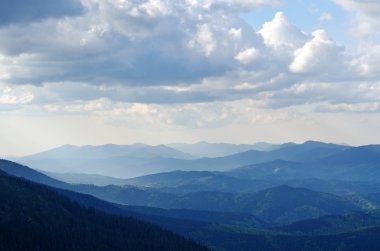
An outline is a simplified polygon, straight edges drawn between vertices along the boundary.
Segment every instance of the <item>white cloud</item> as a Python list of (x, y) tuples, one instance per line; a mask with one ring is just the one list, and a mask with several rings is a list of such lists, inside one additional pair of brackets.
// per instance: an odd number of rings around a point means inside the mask
[(26, 88), (22, 87), (15, 88), (8, 86), (6, 86), (0, 89), (0, 105), (23, 105), (28, 104), (32, 102), (34, 98), (34, 95), (29, 91)]
[(204, 52), (207, 57), (210, 56), (216, 47), (216, 41), (215, 41), (213, 33), (211, 32), (209, 27), (205, 24), (198, 26), (198, 30), (193, 40), (189, 41), (189, 47), (192, 48), (196, 47), (196, 45), (199, 45)]
[[(278, 108), (321, 102), (346, 103), (360, 92), (360, 101), (376, 102), (375, 98), (364, 96), (358, 86), (366, 81), (378, 78), (380, 66), (376, 52), (378, 48), (373, 45), (356, 54), (349, 54), (344, 47), (339, 46), (321, 29), (310, 34), (302, 31), (288, 20), (284, 12), (278, 12), (271, 21), (265, 23), (257, 33), (238, 16), (242, 11), (262, 4), (266, 1), (187, 1), (173, 3), (167, 0), (132, 1), (105, 1), (85, 0), (86, 14), (61, 20), (51, 19), (25, 25), (16, 25), (0, 28), (0, 82), (12, 86), (30, 84), (23, 88), (33, 97), (27, 103), (44, 106), (47, 110), (72, 113), (89, 112), (100, 107), (99, 100), (128, 104), (138, 104), (142, 111), (149, 105), (199, 104), (236, 101), (253, 98), (257, 107)], [(113, 114), (124, 114), (134, 108), (116, 107)], [(342, 95), (342, 83), (348, 82)], [(10, 103), (11, 97), (6, 96), (2, 99)], [(167, 118), (168, 121), (178, 121), (173, 118)], [(191, 122), (182, 117), (181, 121)], [(203, 120), (199, 124), (208, 124)], [(268, 4), (279, 3), (274, 1)]]
[(372, 78), (378, 79), (378, 78), (380, 74), (380, 44), (373, 44), (375, 45), (370, 44), (372, 45), (367, 45), (362, 47), (358, 56), (354, 59), (353, 64), (355, 65), (358, 72), (362, 77), (367, 78), (374, 79)]
[(135, 16), (138, 16), (140, 11), (144, 12), (148, 15), (155, 18), (159, 16), (163, 16), (168, 14), (170, 12), (169, 7), (166, 3), (160, 0), (150, 0), (139, 6), (139, 7), (132, 10), (132, 13), (135, 13)]
[(262, 29), (258, 33), (262, 35), (264, 39), (265, 44), (276, 49), (281, 50), (285, 50), (288, 48), (293, 49), (298, 47), (304, 43), (307, 38), (307, 36), (302, 32), (294, 25), (291, 23), (283, 12), (278, 12), (272, 21), (264, 23)]
[(157, 110), (146, 104), (145, 104), (135, 103), (137, 104), (133, 104), (130, 108), (127, 109), (127, 113), (138, 114), (147, 114), (156, 113), (157, 111)]
[(255, 60), (259, 58), (260, 53), (257, 49), (253, 48), (248, 48), (238, 53), (235, 57), (235, 59), (243, 64), (248, 64)]
[(302, 47), (298, 49), (294, 52), (294, 59), (289, 67), (292, 72), (301, 73), (320, 73), (324, 74), (329, 73), (338, 74), (342, 66), (342, 55), (343, 48), (338, 46), (329, 38), (324, 30), (318, 30), (312, 33), (313, 38), (309, 41)]
[[(0, 28), (0, 53), (10, 58), (11, 64), (7, 66), (8, 71), (0, 74), (3, 79), (7, 75), (9, 83), (26, 84), (40, 84), (46, 82), (86, 82), (94, 84), (157, 85), (199, 81), (205, 77), (223, 74), (233, 68), (233, 58), (241, 49), (258, 45), (261, 41), (249, 26), (243, 25), (238, 13), (229, 11), (234, 6), (249, 8), (266, 3), (270, 4), (279, 1), (194, 1), (174, 2), (166, 0), (131, 1), (105, 1), (83, 0), (85, 11), (83, 15), (61, 19), (49, 19), (23, 25), (14, 25)], [(34, 58), (24, 58), (24, 54)], [(22, 69), (21, 73), (16, 69)]]

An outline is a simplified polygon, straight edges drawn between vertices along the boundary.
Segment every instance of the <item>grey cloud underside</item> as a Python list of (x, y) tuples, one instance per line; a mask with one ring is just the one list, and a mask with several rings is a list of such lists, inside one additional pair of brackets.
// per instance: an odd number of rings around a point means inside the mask
[[(236, 68), (236, 63), (227, 61), (232, 57), (234, 52), (227, 49), (215, 56), (205, 56), (200, 45), (193, 45), (200, 48), (189, 49), (189, 42), (202, 24), (187, 13), (185, 23), (177, 25), (183, 8), (176, 14), (159, 17), (144, 16), (140, 17), (134, 17), (124, 13), (115, 13), (115, 20), (109, 20), (113, 10), (103, 9), (88, 10), (83, 16), (70, 19), (60, 23), (49, 21), (38, 24), (31, 24), (24, 26), (8, 27), (0, 30), (0, 35), (4, 38), (0, 45), (0, 53), (14, 57), (31, 54), (32, 58), (23, 59), (15, 66), (26, 69), (27, 74), (14, 74), (6, 82), (16, 84), (40, 84), (45, 82), (80, 81), (95, 84), (156, 85), (174, 85), (185, 82), (189, 83), (199, 81), (205, 77), (222, 75), (226, 72)], [(233, 23), (230, 19), (228, 25), (232, 27)]]
[(2, 0), (0, 4), (0, 26), (12, 24), (17, 23), (24, 23), (40, 21), (47, 18), (59, 18), (67, 16), (74, 16), (83, 14), (84, 9), (80, 1), (76, 0), (35, 0), (31, 1), (19, 0)]
[(96, 57), (76, 61), (53, 63), (55, 62), (41, 62), (36, 65), (30, 67), (29, 70), (34, 70), (34, 76), (21, 75), (13, 77), (12, 79), (7, 81), (7, 83), (23, 85), (28, 84), (40, 85), (47, 82), (84, 82), (96, 85), (116, 85), (120, 84), (128, 86), (149, 86), (178, 85), (185, 82), (189, 84), (201, 81), (205, 76), (209, 77), (218, 76), (224, 72), (226, 67), (220, 67), (211, 65), (206, 62), (199, 61), (197, 64), (191, 65), (184, 63), (183, 59), (173, 59), (163, 58), (155, 51), (150, 54), (145, 54), (129, 63), (115, 61), (115, 58), (109, 58), (105, 59)]

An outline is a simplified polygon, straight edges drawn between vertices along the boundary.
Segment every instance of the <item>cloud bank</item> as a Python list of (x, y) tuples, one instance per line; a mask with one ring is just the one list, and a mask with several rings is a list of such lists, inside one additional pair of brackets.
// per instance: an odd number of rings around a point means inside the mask
[[(19, 109), (26, 106), (52, 113), (69, 113), (82, 112), (123, 116), (130, 113), (130, 107), (145, 107), (151, 117), (157, 116), (168, 123), (204, 125), (216, 126), (219, 122), (228, 123), (229, 119), (241, 116), (247, 103), (251, 109), (278, 109), (312, 104), (315, 112), (376, 112), (380, 100), (380, 44), (364, 42), (355, 50), (339, 45), (322, 29), (306, 32), (300, 29), (288, 19), (285, 13), (279, 12), (256, 32), (240, 15), (266, 5), (278, 6), (284, 1), (242, 0), (135, 0), (131, 1), (117, 0), (47, 1), (41, 0), (34, 2), (32, 9), (28, 1), (7, 1), (0, 12), (0, 87), (0, 103), (4, 110)], [(333, 1), (354, 14), (353, 32), (357, 28), (358, 39), (369, 36), (376, 37), (375, 20), (380, 12), (380, 5), (374, 1), (335, 0)], [(218, 122), (191, 122), (204, 117), (215, 118)], [(323, 20), (332, 21), (331, 15), (324, 14)], [(151, 112), (151, 105), (153, 110), (164, 109), (165, 113)], [(178, 119), (181, 113), (194, 114)], [(192, 103), (196, 113), (189, 108)], [(175, 115), (165, 117), (163, 113)]]

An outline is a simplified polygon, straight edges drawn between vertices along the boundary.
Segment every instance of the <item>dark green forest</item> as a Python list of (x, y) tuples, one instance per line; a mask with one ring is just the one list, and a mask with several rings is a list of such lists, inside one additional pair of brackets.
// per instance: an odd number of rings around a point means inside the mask
[(1, 250), (100, 250), (200, 250), (207, 250), (206, 248), (184, 238), (156, 226), (126, 217), (119, 217), (106, 214), (90, 208), (83, 207), (60, 195), (50, 188), (6, 175), (1, 172), (0, 177), (0, 244)]

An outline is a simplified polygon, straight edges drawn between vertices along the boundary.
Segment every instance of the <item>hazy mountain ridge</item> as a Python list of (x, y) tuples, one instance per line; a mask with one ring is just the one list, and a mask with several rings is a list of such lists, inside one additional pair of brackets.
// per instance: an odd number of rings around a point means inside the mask
[(95, 146), (87, 145), (89, 146), (82, 146), (66, 145), (56, 148), (39, 153), (27, 156), (24, 158), (37, 159), (60, 159), (58, 158), (76, 159), (85, 158), (83, 159), (104, 158), (126, 156), (138, 158), (147, 158), (164, 157), (169, 158), (190, 159), (194, 157), (189, 154), (184, 153), (180, 151), (165, 145), (157, 145), (153, 146), (145, 144), (139, 143), (138, 144), (128, 145), (120, 145), (110, 144)]
[(113, 177), (106, 176), (93, 174), (73, 173), (57, 173), (38, 170), (36, 170), (50, 177), (67, 183), (74, 184), (90, 184), (98, 186), (114, 185), (118, 185), (122, 186), (128, 184), (127, 179), (121, 179)]
[(261, 142), (253, 144), (239, 144), (217, 143), (210, 143), (202, 141), (192, 144), (178, 143), (168, 144), (168, 146), (183, 152), (190, 154), (194, 156), (211, 158), (216, 157), (221, 157), (251, 150), (264, 151), (269, 151), (282, 147), (278, 144), (272, 144), (264, 142)]
[(79, 172), (90, 174), (97, 174), (124, 178), (177, 170), (200, 171), (221, 171), (264, 162), (273, 161), (278, 159), (306, 163), (340, 152), (350, 147), (340, 145), (330, 144), (319, 142), (309, 141), (302, 144), (286, 144), (278, 146), (275, 150), (269, 151), (263, 151), (251, 150), (223, 157), (191, 159), (191, 158), (184, 159), (177, 156), (177, 158), (163, 154), (152, 157), (151, 153), (145, 156), (137, 155), (127, 155), (109, 156), (100, 158), (101, 155), (94, 153), (93, 158), (79, 158), (76, 154), (68, 155), (63, 158), (57, 158), (53, 159), (45, 158), (43, 154), (26, 157), (15, 160), (34, 168), (52, 172), (63, 172), (74, 173)]

